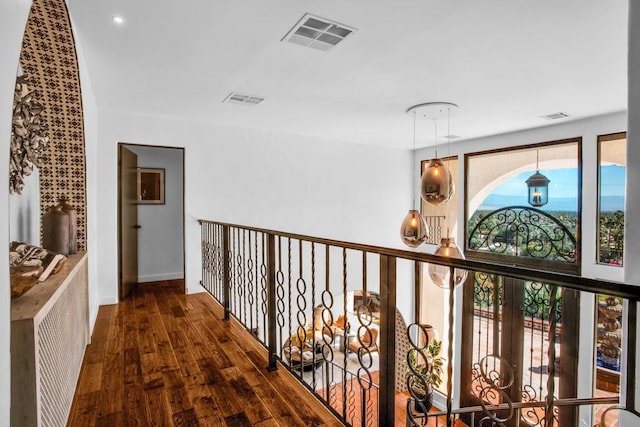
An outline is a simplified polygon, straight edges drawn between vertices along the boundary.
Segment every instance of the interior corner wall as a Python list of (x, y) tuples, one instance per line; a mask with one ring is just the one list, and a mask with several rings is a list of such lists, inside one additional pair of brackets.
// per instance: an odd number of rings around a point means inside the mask
[[(0, 194), (3, 201), (0, 206), (0, 241), (5, 243), (0, 245), (0, 283), (9, 283), (8, 247), (9, 235), (8, 202), (9, 146), (11, 127), (12, 103), (23, 33), (25, 28), (31, 2), (24, 0), (5, 0), (0, 3), (0, 16), (2, 16), (2, 25), (0, 25), (0, 78), (0, 132), (0, 139), (4, 141), (0, 150)], [(0, 350), (0, 425), (6, 426), (10, 424), (10, 350), (7, 344), (10, 340), (10, 291), (8, 286), (4, 286), (3, 290), (0, 294), (0, 341), (5, 343)]]
[[(640, 5), (634, 1), (629, 1), (629, 37), (628, 66), (629, 104), (627, 146), (627, 182), (625, 228), (625, 282), (640, 286), (640, 263), (638, 259), (640, 252), (640, 216), (636, 211), (640, 205), (640, 189), (637, 184), (640, 180), (640, 166), (635, 166), (640, 164), (640, 118)], [(640, 338), (637, 342), (636, 359), (636, 378), (635, 407), (637, 411), (640, 407), (640, 392), (638, 388), (640, 381)], [(628, 215), (633, 211), (635, 215)]]
[(100, 226), (98, 231), (100, 268), (99, 279), (103, 300), (117, 301), (117, 142), (185, 147), (185, 219), (186, 283), (188, 292), (200, 292), (201, 257), (199, 219), (214, 220), (349, 241), (399, 247), (399, 226), (411, 203), (409, 176), (412, 155), (407, 151), (258, 131), (245, 128), (222, 127), (208, 124), (101, 111), (99, 116), (98, 179)]
[(138, 282), (151, 282), (184, 278), (183, 205), (183, 150), (144, 146), (127, 145), (127, 148), (138, 156), (138, 168), (161, 168), (165, 170), (164, 178), (165, 204), (138, 204), (138, 224), (142, 226), (138, 231)]
[(97, 230), (99, 222), (99, 215), (97, 207), (98, 191), (97, 176), (98, 172), (97, 149), (98, 137), (98, 112), (96, 99), (85, 58), (83, 46), (73, 24), (73, 16), (71, 16), (72, 28), (74, 35), (78, 65), (79, 77), (82, 89), (82, 103), (84, 126), (86, 181), (86, 234), (88, 265), (88, 293), (90, 328), (90, 332), (93, 331), (100, 303), (100, 298), (98, 286), (98, 269)]
[[(640, 206), (640, 191), (634, 191), (637, 187), (636, 183), (640, 182), (640, 167), (632, 167), (640, 164), (640, 123), (640, 6), (636, 2), (630, 1), (629, 28), (629, 54), (628, 67), (629, 105), (627, 145), (627, 177), (626, 211), (633, 210)], [(640, 285), (640, 264), (637, 260), (640, 250), (640, 216), (636, 215), (635, 218), (628, 215), (625, 219), (625, 278), (627, 282)]]

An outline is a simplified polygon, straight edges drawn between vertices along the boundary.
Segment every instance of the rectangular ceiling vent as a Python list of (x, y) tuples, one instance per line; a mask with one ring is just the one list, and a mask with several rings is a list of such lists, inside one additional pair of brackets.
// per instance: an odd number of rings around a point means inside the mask
[(556, 112), (558, 113), (554, 113), (542, 116), (541, 117), (547, 120), (556, 120), (566, 118), (570, 117), (568, 116), (570, 115), (564, 112)]
[(357, 30), (335, 22), (306, 13), (298, 22), (283, 38), (282, 41), (286, 41), (321, 50), (326, 51), (331, 49)]
[(243, 105), (249, 105), (254, 106), (259, 104), (265, 100), (265, 98), (257, 96), (241, 94), (240, 93), (232, 92), (223, 100), (223, 103), (227, 103)]

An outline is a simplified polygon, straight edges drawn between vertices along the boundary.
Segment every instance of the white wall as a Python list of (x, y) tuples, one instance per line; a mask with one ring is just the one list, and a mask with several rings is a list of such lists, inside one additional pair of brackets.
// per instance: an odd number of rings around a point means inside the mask
[(97, 205), (101, 215), (98, 240), (101, 263), (99, 280), (102, 303), (115, 302), (117, 297), (116, 281), (117, 263), (117, 178), (117, 142), (166, 146), (180, 146), (185, 148), (186, 285), (189, 293), (200, 291), (200, 230), (196, 219), (209, 219), (350, 241), (399, 247), (399, 226), (411, 203), (408, 169), (411, 163), (410, 152), (316, 139), (158, 118), (136, 116), (113, 112), (104, 112), (100, 114), (98, 154), (101, 160), (98, 166), (98, 192), (102, 195)]
[(138, 223), (143, 227), (138, 230), (138, 282), (149, 282), (184, 278), (183, 210), (183, 150), (143, 146), (128, 145), (127, 148), (138, 155), (138, 168), (165, 168), (165, 204), (159, 205), (152, 204), (148, 205), (142, 204), (138, 205)]
[(25, 177), (25, 187), (20, 194), (9, 194), (9, 226), (10, 240), (25, 242), (34, 245), (39, 246), (40, 238), (40, 201), (39, 178), (39, 172), (35, 166), (31, 175)]
[(81, 35), (76, 32), (73, 23), (73, 17), (71, 17), (72, 27), (74, 34), (81, 86), (84, 123), (86, 175), (86, 216), (87, 220), (86, 229), (88, 265), (90, 333), (92, 332), (98, 312), (100, 301), (98, 285), (98, 272), (99, 266), (98, 262), (97, 231), (100, 219), (97, 207), (98, 194), (97, 189), (98, 164), (97, 157), (98, 151), (97, 147), (98, 137), (98, 113), (96, 100), (85, 59), (84, 51), (81, 41)]
[[(8, 180), (9, 150), (12, 104), (16, 74), (22, 38), (31, 2), (27, 0), (2, 0), (0, 6), (0, 140), (4, 141), (0, 150), (0, 194), (3, 201), (0, 204), (0, 242), (4, 242), (0, 247), (0, 283), (9, 284), (8, 251), (9, 232), (8, 225)], [(3, 290), (0, 294), (0, 341), (4, 344), (0, 349), (0, 425), (6, 426), (10, 424), (10, 352), (9, 348), (10, 326), (10, 292), (9, 287), (5, 285)]]
[[(640, 165), (640, 144), (637, 140), (640, 136), (640, 6), (637, 2), (629, 1), (629, 53), (628, 74), (629, 96), (628, 133), (627, 157), (628, 165)], [(640, 252), (640, 215), (637, 215), (637, 210), (640, 205), (640, 189), (637, 185), (640, 181), (640, 167), (628, 167), (626, 179), (628, 184), (626, 198), (625, 235), (625, 280), (630, 283), (640, 284), (640, 263), (638, 259)], [(640, 339), (637, 339), (636, 362), (636, 409), (640, 408), (640, 393), (637, 388), (640, 383)]]

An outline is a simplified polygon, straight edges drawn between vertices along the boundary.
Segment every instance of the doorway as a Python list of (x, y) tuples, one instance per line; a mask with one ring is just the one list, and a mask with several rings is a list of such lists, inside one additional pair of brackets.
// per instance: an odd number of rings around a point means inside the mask
[(139, 283), (165, 282), (174, 280), (180, 281), (183, 293), (185, 291), (184, 234), (184, 148), (118, 143), (118, 285), (120, 302), (127, 298)]
[[(521, 410), (483, 411), (483, 415), (508, 426), (574, 425), (577, 418), (576, 408), (555, 406), (553, 411), (546, 412), (543, 404), (550, 399), (577, 397), (579, 332), (579, 292), (544, 283), (517, 279), (475, 271), (469, 275), (463, 291), (462, 347), (471, 349), (461, 354), (461, 406), (522, 403), (529, 406)], [(580, 275), (581, 163), (581, 139), (566, 140), (466, 155), (467, 169), (466, 187), (469, 195), (465, 205), (467, 222), (465, 237), (465, 254), (468, 259)], [(554, 182), (548, 202), (538, 205), (528, 199), (526, 179), (540, 169)], [(486, 168), (487, 164), (498, 165), (494, 168)], [(482, 421), (476, 420), (476, 425), (482, 425)]]

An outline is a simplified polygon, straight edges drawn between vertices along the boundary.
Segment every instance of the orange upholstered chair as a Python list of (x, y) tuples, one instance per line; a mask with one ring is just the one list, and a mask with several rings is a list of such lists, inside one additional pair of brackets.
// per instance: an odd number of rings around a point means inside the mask
[(367, 331), (366, 329), (360, 336), (360, 339), (355, 339), (349, 342), (348, 345), (349, 350), (353, 352), (358, 352), (360, 348), (367, 348), (371, 352), (378, 352), (377, 341), (379, 330), (374, 328), (372, 328)]

